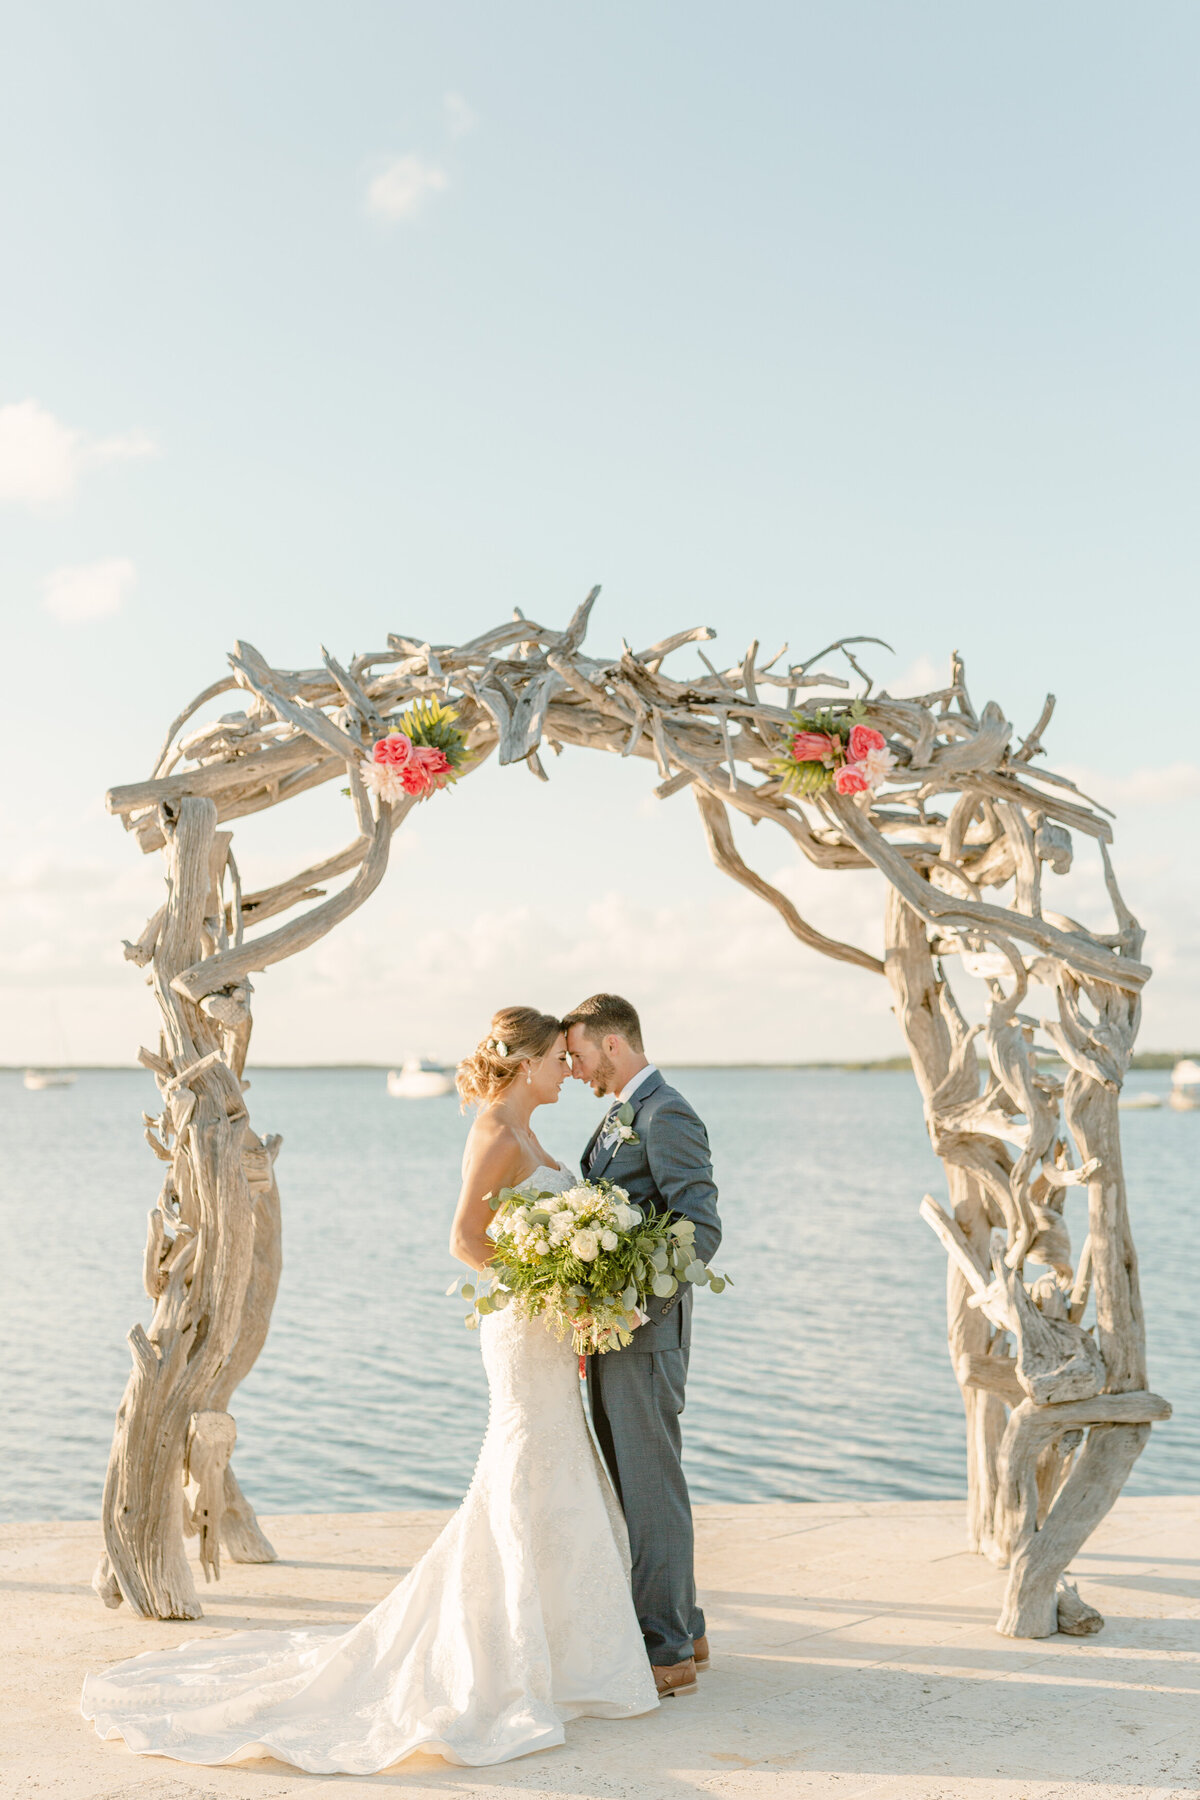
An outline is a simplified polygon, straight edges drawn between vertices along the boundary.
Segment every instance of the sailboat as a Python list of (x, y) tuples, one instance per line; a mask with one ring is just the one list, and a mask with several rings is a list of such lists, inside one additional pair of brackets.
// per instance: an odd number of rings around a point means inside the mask
[(1168, 1103), (1174, 1110), (1200, 1110), (1200, 1062), (1192, 1058), (1184, 1058), (1177, 1062), (1173, 1067)]
[(411, 1099), (442, 1097), (454, 1091), (453, 1072), (433, 1060), (421, 1057), (411, 1057), (404, 1062), (400, 1070), (389, 1070), (387, 1077), (387, 1092), (393, 1097)]
[(32, 1091), (54, 1088), (64, 1088), (72, 1086), (77, 1080), (77, 1074), (67, 1067), (68, 1056), (60, 1006), (56, 995), (51, 995), (51, 1007), (54, 1016), (60, 1061), (58, 1067), (30, 1067), (25, 1069), (23, 1079), (25, 1088)]

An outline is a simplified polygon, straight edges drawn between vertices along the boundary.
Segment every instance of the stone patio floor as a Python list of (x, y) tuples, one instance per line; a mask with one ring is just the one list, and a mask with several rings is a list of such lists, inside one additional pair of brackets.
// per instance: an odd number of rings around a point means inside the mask
[(355, 1621), (389, 1590), (440, 1529), (444, 1513), (295, 1515), (263, 1520), (281, 1558), (267, 1567), (224, 1565), (222, 1581), (204, 1592), (205, 1620), (187, 1625), (146, 1622), (102, 1606), (88, 1586), (101, 1543), (96, 1523), (0, 1525), (0, 1797), (10, 1800), (310, 1800), (324, 1790), (337, 1800), (408, 1795), (539, 1800), (809, 1800), (1139, 1800), (1200, 1793), (1200, 1497), (1122, 1499), (1072, 1567), (1083, 1596), (1106, 1615), (1106, 1629), (1093, 1639), (1006, 1640), (993, 1631), (1004, 1575), (963, 1550), (962, 1506), (956, 1502), (728, 1505), (697, 1508), (698, 1564), (714, 1657), (698, 1693), (635, 1721), (580, 1721), (568, 1726), (568, 1744), (491, 1770), (467, 1771), (421, 1756), (374, 1777), (312, 1776), (269, 1760), (214, 1770), (131, 1756), (120, 1743), (101, 1743), (76, 1710), (83, 1673), (147, 1649), (234, 1629)]

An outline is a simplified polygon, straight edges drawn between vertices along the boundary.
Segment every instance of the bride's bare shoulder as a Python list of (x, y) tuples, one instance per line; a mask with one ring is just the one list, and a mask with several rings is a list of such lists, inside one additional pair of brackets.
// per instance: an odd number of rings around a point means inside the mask
[(518, 1143), (517, 1133), (509, 1121), (496, 1111), (488, 1109), (478, 1113), (470, 1129), (468, 1142), (485, 1143)]
[(487, 1165), (489, 1169), (502, 1170), (510, 1165), (514, 1169), (519, 1168), (525, 1159), (523, 1146), (515, 1130), (505, 1119), (489, 1110), (478, 1115), (469, 1132), (464, 1153), (464, 1167)]

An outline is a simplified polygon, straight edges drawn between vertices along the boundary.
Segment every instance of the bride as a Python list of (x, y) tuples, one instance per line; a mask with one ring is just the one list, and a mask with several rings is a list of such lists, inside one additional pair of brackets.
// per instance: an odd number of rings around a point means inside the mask
[[(609, 1477), (586, 1426), (574, 1352), (512, 1306), (483, 1318), (479, 1332), (490, 1394), (489, 1424), (467, 1497), (434, 1544), (387, 1598), (350, 1630), (245, 1631), (141, 1655), (85, 1680), (81, 1708), (103, 1738), (122, 1737), (129, 1749), (207, 1765), (270, 1756), (313, 1773), (375, 1774), (420, 1749), (461, 1765), (483, 1767), (565, 1742), (564, 1722), (580, 1716), (627, 1717), (653, 1711), (659, 1700), (630, 1594), (628, 1538)], [(498, 1012), (487, 1036), (457, 1070), (460, 1096), (480, 1108), (467, 1142), (450, 1248), (456, 1258), (481, 1271), (491, 1256), (489, 1195), (508, 1185), (564, 1190), (578, 1179), (545, 1151), (532, 1126), (533, 1111), (556, 1100), (570, 1068), (560, 1021), (527, 1007)]]

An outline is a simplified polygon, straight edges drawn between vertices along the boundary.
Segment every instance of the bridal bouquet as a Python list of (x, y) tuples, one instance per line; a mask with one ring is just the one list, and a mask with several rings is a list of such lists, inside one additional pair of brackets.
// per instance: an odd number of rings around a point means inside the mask
[(465, 1323), (474, 1328), (480, 1317), (514, 1303), (529, 1317), (543, 1315), (560, 1340), (570, 1329), (574, 1351), (583, 1356), (625, 1346), (645, 1317), (640, 1304), (652, 1295), (664, 1299), (674, 1294), (683, 1280), (721, 1292), (727, 1280), (713, 1273), (694, 1253), (694, 1223), (686, 1218), (644, 1212), (629, 1203), (628, 1192), (607, 1182), (581, 1182), (561, 1193), (505, 1189), (491, 1202), (496, 1216), (489, 1230), (497, 1247), (488, 1272), (494, 1277), (489, 1286), (461, 1285), (462, 1296), (474, 1302)]

